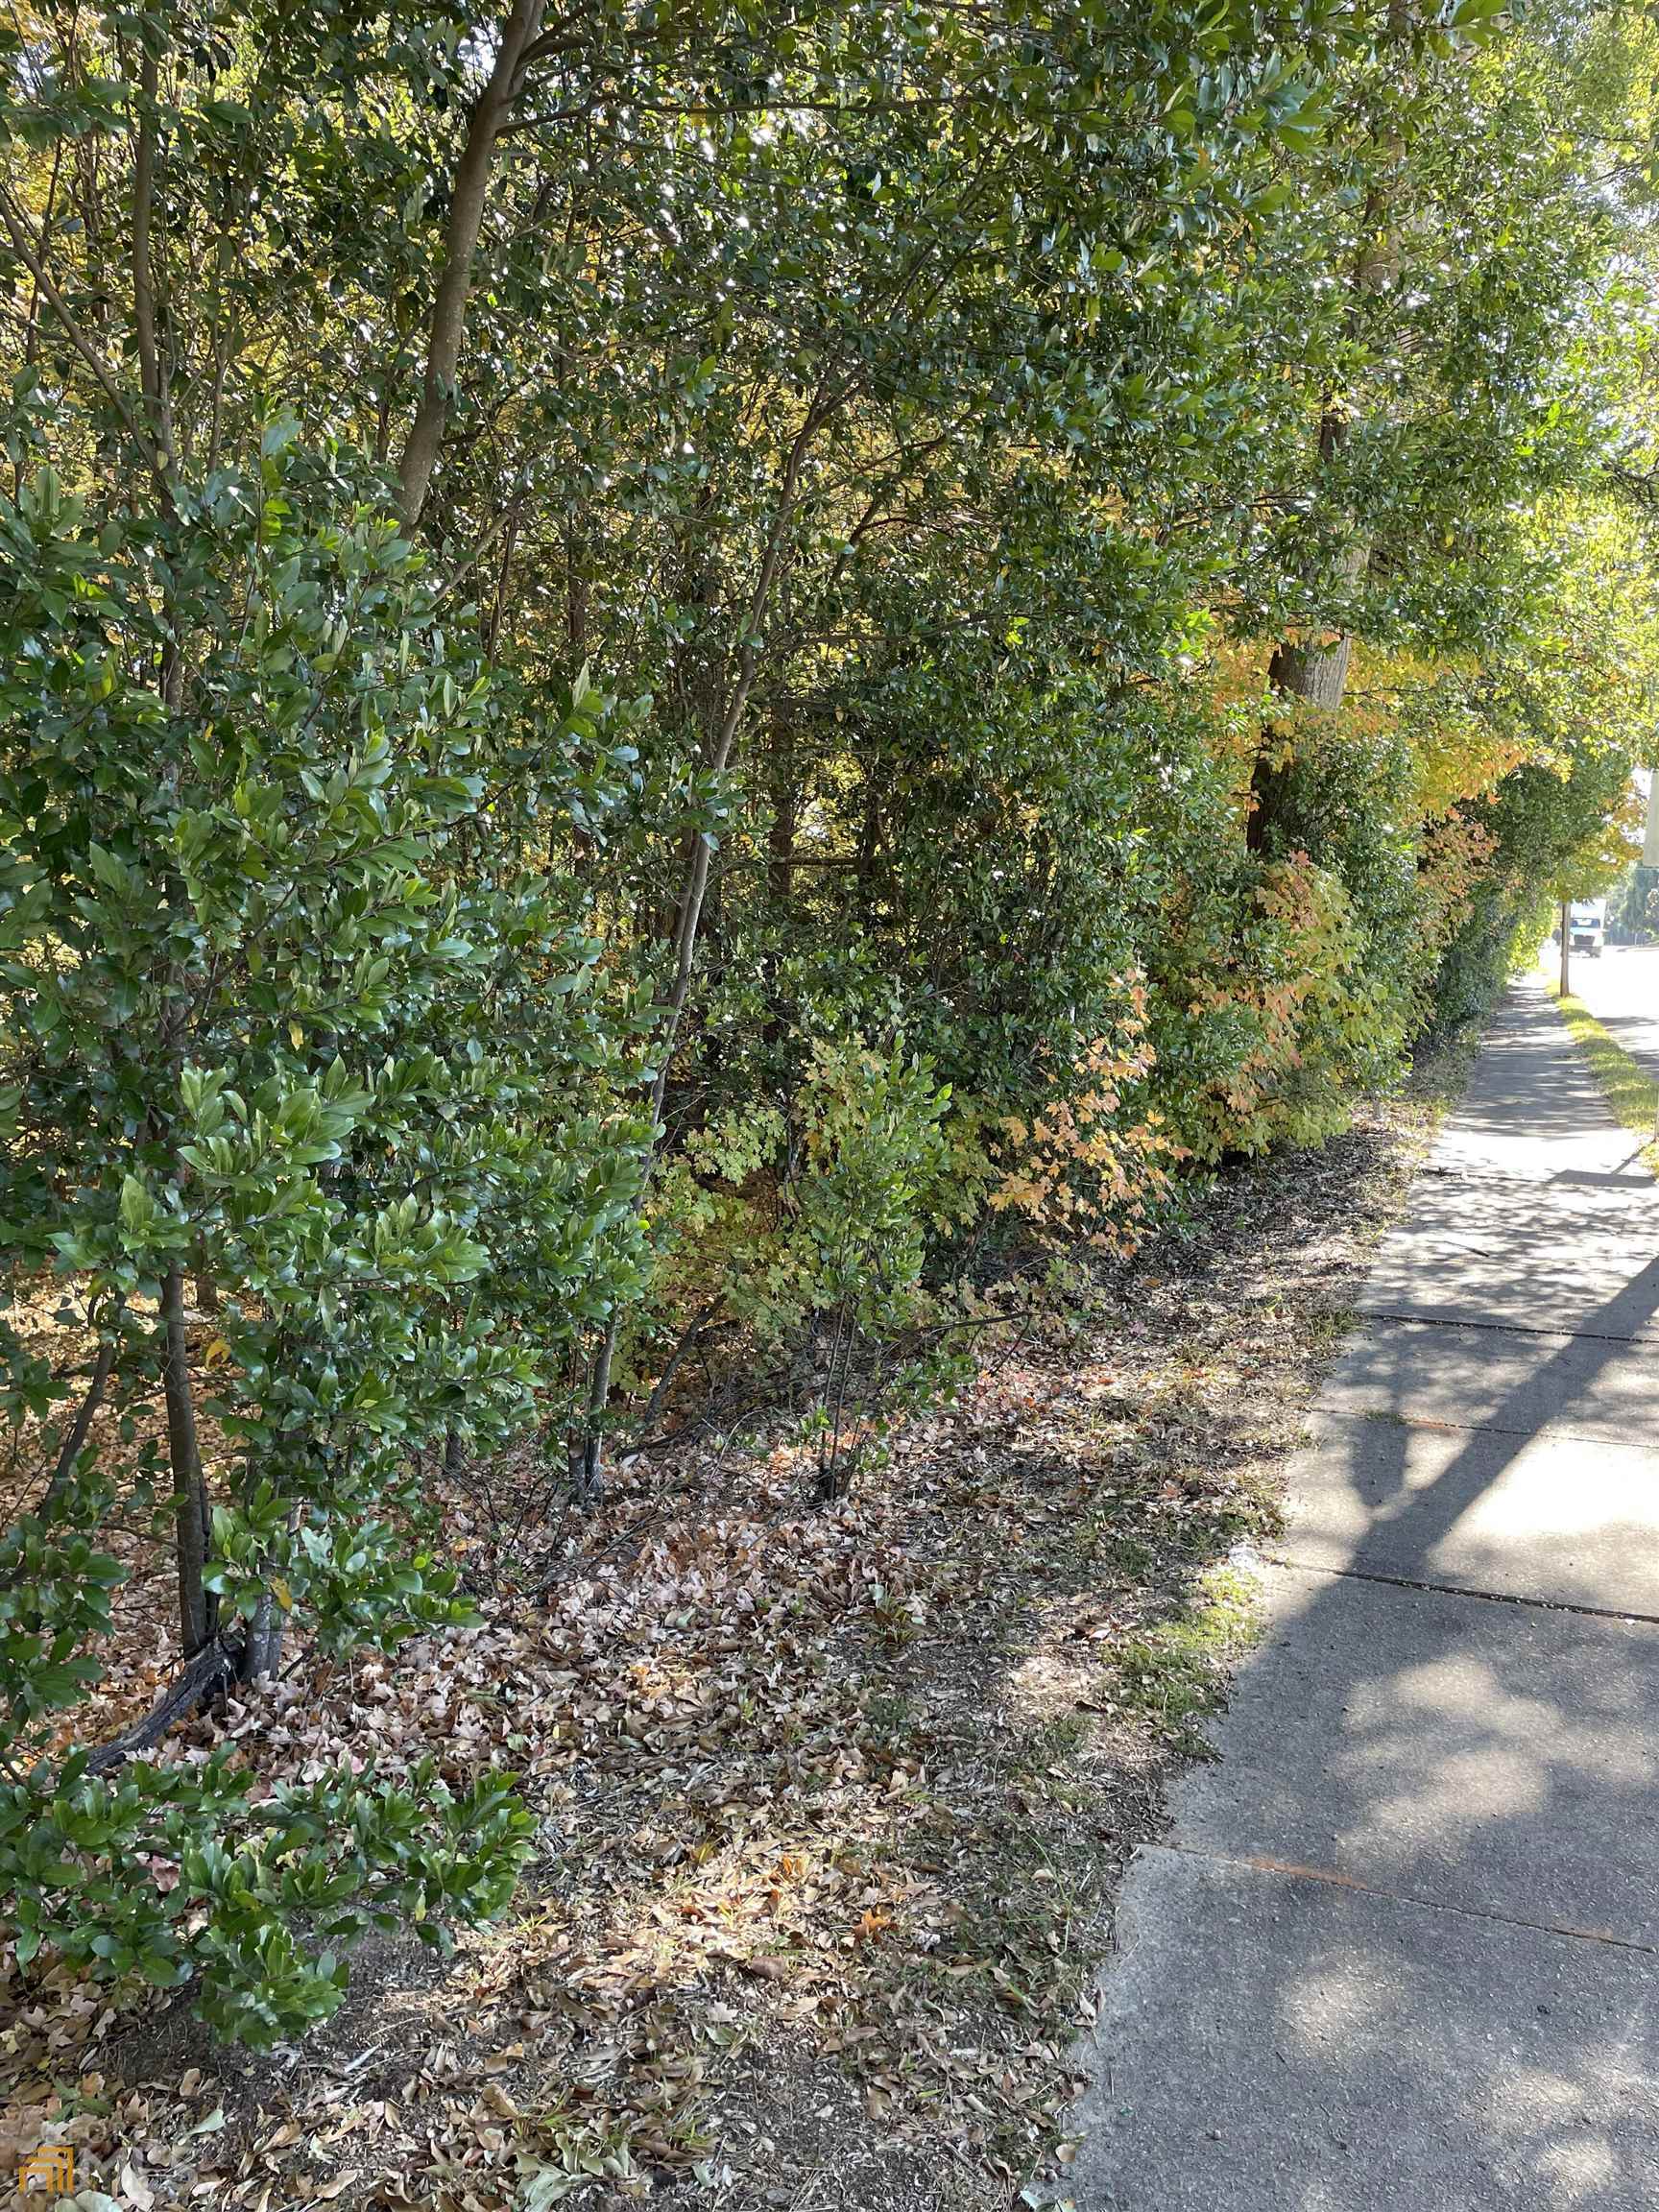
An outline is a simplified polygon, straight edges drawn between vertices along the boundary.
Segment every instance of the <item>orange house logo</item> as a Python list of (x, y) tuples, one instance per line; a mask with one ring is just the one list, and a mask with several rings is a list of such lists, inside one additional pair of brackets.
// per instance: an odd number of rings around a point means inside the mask
[(76, 2186), (74, 2152), (71, 2146), (45, 2144), (22, 2158), (17, 2171), (17, 2183), (21, 2192), (35, 2191), (51, 2195), (74, 2195)]

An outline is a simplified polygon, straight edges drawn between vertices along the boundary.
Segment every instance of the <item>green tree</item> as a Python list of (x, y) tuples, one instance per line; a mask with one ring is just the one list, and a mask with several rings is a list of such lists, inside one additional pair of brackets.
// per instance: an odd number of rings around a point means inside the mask
[[(456, 844), (485, 819), (489, 685), (450, 645), (416, 548), (333, 456), (304, 456), (277, 424), (255, 471), (220, 470), (196, 493), (178, 486), (163, 517), (93, 511), (41, 466), (1, 508), (0, 939), (14, 1022), (1, 1201), (10, 1249), (63, 1270), (98, 1348), (85, 1379), (12, 1360), (12, 1404), (82, 1412), (43, 1431), (58, 1459), (49, 1507), (15, 1537), (9, 1662), (12, 1819), (62, 1824), (65, 1802), (127, 1807), (85, 1849), (113, 1872), (156, 1807), (88, 1777), (152, 1743), (158, 1723), (53, 1768), (66, 1716), (95, 1674), (108, 1559), (83, 1552), (108, 1488), (74, 1442), (93, 1399), (159, 1382), (166, 1430), (137, 1458), (174, 1529), (180, 1650), (197, 1696), (227, 1675), (270, 1673), (290, 1618), (325, 1649), (397, 1638), (457, 1617), (453, 1572), (433, 1553), (421, 1463), (458, 1425), (482, 1449), (537, 1420), (536, 1388), (573, 1333), (602, 1316), (625, 1271), (640, 1132), (606, 1106), (630, 1072), (593, 986), (598, 950), (568, 879), (504, 866), (459, 878)], [(295, 1967), (293, 1998), (254, 1993), (254, 1959), (286, 1942), (278, 1907), (308, 1895), (301, 1855), (222, 1958), (220, 1920), (194, 1949), (224, 2009), (261, 2032), (327, 1992)], [(188, 1783), (147, 1768), (173, 1818), (175, 1888), (153, 1898), (147, 1967), (192, 1948), (153, 1944), (220, 1880), (195, 1879)], [(474, 1798), (488, 1846), (450, 1908), (498, 1900), (521, 1826), (492, 1781)], [(82, 1852), (45, 1880), (22, 1876), (43, 1930), (78, 1956)], [(209, 1357), (191, 1357), (185, 1286), (192, 1276), (220, 1293)], [(416, 1830), (412, 1807), (394, 1820), (393, 1894), (407, 1899)], [(589, 693), (543, 731), (591, 734), (600, 703)], [(195, 1807), (234, 1827), (234, 1792), (215, 1774)], [(359, 1792), (342, 1777), (330, 1801), (349, 1822)]]

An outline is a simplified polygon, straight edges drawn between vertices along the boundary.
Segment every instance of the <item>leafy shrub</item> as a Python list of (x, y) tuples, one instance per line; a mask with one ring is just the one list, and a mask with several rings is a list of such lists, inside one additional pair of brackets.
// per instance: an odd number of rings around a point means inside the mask
[(1093, 1040), (1063, 1073), (1048, 1070), (1049, 1091), (1029, 1120), (1016, 1115), (1000, 1121), (996, 1154), (999, 1175), (987, 1199), (992, 1212), (1019, 1214), (1046, 1239), (1067, 1246), (1107, 1246), (1121, 1251), (1131, 1249), (1168, 1192), (1171, 1172), (1184, 1151), (1162, 1128), (1163, 1117), (1148, 1095), (1154, 1057), (1147, 1036), (1145, 987), (1138, 979), (1127, 987), (1125, 1015), (1117, 1036)]
[(663, 1316), (682, 1321), (703, 1301), (715, 1302), (767, 1351), (776, 1351), (830, 1317), (861, 1334), (891, 1339), (926, 1322), (931, 1311), (925, 1280), (932, 1235), (973, 1215), (984, 1166), (971, 1140), (950, 1125), (951, 1095), (926, 1062), (898, 1043), (882, 1049), (854, 1036), (815, 1042), (789, 1107), (726, 1113), (687, 1138), (662, 1174), (653, 1207), (659, 1240), (658, 1292)]
[[(397, 1639), (459, 1618), (453, 1573), (436, 1550), (421, 1455), (460, 1427), (489, 1444), (534, 1421), (538, 1380), (627, 1282), (642, 1126), (607, 1103), (628, 1068), (595, 990), (596, 951), (571, 886), (506, 856), (488, 877), (457, 878), (454, 841), (482, 817), (491, 730), (489, 686), (450, 647), (414, 546), (337, 456), (304, 454), (278, 426), (255, 469), (224, 471), (160, 519), (93, 510), (42, 469), (0, 511), (0, 958), (14, 1012), (0, 1199), (13, 1251), (57, 1267), (72, 1289), (62, 1314), (99, 1346), (91, 1382), (9, 1339), (6, 1399), (14, 1419), (47, 1416), (44, 1449), (70, 1457), (7, 1543), (8, 1782), (0, 1891), (19, 1923), (61, 1955), (173, 1981), (193, 1970), (219, 2024), (258, 2039), (296, 2026), (338, 2000), (334, 1964), (302, 1960), (301, 1926), (331, 1944), (370, 1916), (487, 1912), (500, 1903), (524, 1830), (501, 1777), (456, 1796), (344, 1774), (255, 1805), (237, 1768), (128, 1766), (112, 1780), (73, 1744), (76, 1708), (98, 1676), (117, 1569), (93, 1539), (111, 1494), (60, 1410), (163, 1386), (167, 1431), (138, 1443), (130, 1509), (174, 1532), (181, 1650), (204, 1684), (271, 1672), (290, 1623), (328, 1651)], [(183, 1309), (190, 1278), (217, 1309), (204, 1346)]]

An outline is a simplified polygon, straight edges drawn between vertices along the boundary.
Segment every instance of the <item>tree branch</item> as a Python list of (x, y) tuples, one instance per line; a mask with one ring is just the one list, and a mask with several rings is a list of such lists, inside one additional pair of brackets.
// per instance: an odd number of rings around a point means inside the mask
[(150, 465), (159, 483), (166, 486), (167, 479), (160, 456), (132, 410), (109, 364), (92, 344), (31, 244), (25, 227), (14, 208), (5, 185), (0, 185), (0, 217), (14, 252), (29, 271), (77, 352), (86, 364)]
[(443, 442), (463, 339), (476, 247), (500, 134), (541, 25), (544, 0), (517, 0), (499, 32), (492, 73), (471, 110), (453, 189), (445, 242), (445, 259), (432, 315), (421, 397), (398, 466), (401, 511), (411, 528), (420, 521)]
[(100, 1345), (89, 1384), (60, 1451), (52, 1475), (36, 1511), (42, 1513), (48, 1511), (61, 1494), (86, 1441), (91, 1423), (102, 1403), (114, 1364), (115, 1347), (111, 1340)]
[(155, 194), (156, 107), (158, 82), (157, 64), (153, 54), (146, 50), (141, 63), (139, 110), (134, 159), (132, 252), (135, 331), (142, 387), (152, 436), (170, 474), (173, 461), (173, 444), (167, 385), (156, 333), (156, 297), (151, 247)]

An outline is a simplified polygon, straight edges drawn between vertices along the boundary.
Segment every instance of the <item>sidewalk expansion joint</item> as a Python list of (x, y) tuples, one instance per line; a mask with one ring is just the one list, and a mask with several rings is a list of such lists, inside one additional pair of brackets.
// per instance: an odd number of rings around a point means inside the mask
[(1417, 1180), (1477, 1190), (1497, 1187), (1518, 1190), (1609, 1190), (1638, 1198), (1659, 1196), (1654, 1176), (1645, 1169), (1640, 1175), (1621, 1167), (1609, 1170), (1569, 1169), (1542, 1170), (1532, 1173), (1511, 1169), (1430, 1164), (1417, 1170)]
[(1354, 1567), (1334, 1568), (1319, 1563), (1304, 1562), (1263, 1548), (1261, 1555), (1270, 1564), (1289, 1572), (1379, 1584), (1382, 1586), (1473, 1599), (1481, 1602), (1659, 1627), (1659, 1615), (1521, 1594), (1481, 1589), (1427, 1578)]
[(1363, 1319), (1419, 1326), (1479, 1330), (1499, 1334), (1536, 1336), (1615, 1343), (1637, 1344), (1653, 1340), (1639, 1334), (1586, 1329), (1551, 1328), (1520, 1321), (1488, 1319), (1447, 1312), (1405, 1312), (1382, 1307), (1360, 1306), (1355, 1308), (1356, 1314)]
[(1280, 1861), (1268, 1855), (1215, 1852), (1175, 1842), (1149, 1842), (1142, 1850), (1326, 1886), (1355, 1894), (1459, 1917), (1649, 1956), (1659, 1956), (1659, 1944), (1603, 1930), (1583, 1929), (1563, 1923), (1534, 1920), (1490, 1908), (1466, 1906), (1373, 1885), (1336, 1870)]
[(1579, 1431), (1570, 1425), (1551, 1422), (1545, 1426), (1516, 1426), (1495, 1421), (1465, 1423), (1435, 1416), (1404, 1413), (1392, 1407), (1330, 1406), (1318, 1401), (1306, 1411), (1304, 1426), (1312, 1431), (1308, 1443), (1318, 1443), (1315, 1424), (1323, 1419), (1388, 1423), (1408, 1430), (1450, 1435), (1489, 1434), (1528, 1440), (1578, 1442), (1627, 1451), (1652, 1452), (1657, 1448), (1640, 1439), (1613, 1439), (1602, 1433)]

